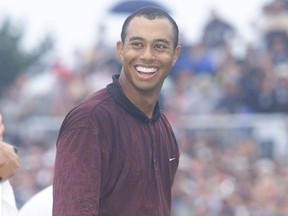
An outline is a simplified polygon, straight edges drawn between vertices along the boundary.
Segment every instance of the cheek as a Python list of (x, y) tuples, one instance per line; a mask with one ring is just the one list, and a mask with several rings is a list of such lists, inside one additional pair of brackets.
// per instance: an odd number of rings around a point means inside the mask
[(174, 58), (170, 58), (172, 57), (170, 56), (168, 57), (164, 59), (163, 60), (163, 64), (166, 65), (164, 66), (168, 68), (174, 66), (174, 65), (176, 62)]
[[(122, 55), (123, 60), (122, 60), (124, 64), (128, 65), (131, 64), (132, 64), (132, 63), (136, 58), (137, 60), (137, 53), (132, 51), (128, 51)], [(125, 59), (125, 63), (124, 61)]]

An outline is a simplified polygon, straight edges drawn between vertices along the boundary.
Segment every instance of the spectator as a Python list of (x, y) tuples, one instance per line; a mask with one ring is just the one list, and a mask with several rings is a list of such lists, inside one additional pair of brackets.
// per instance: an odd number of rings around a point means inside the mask
[(16, 205), (13, 191), (11, 186), (9, 182), (8, 181), (15, 173), (19, 167), (19, 157), (18, 157), (16, 148), (11, 145), (4, 142), (3, 141), (4, 128), (4, 124), (2, 121), (2, 116), (0, 113), (0, 192), (0, 196), (1, 200), (0, 200), (2, 208), (3, 208), (1, 214), (12, 216), (16, 216), (18, 211)]
[(220, 17), (220, 16), (214, 8), (210, 12), (210, 18), (209, 20), (204, 27), (202, 39), (203, 44), (209, 49), (221, 48), (227, 44), (227, 40), (230, 40), (235, 34), (235, 30), (233, 26), (225, 20)]

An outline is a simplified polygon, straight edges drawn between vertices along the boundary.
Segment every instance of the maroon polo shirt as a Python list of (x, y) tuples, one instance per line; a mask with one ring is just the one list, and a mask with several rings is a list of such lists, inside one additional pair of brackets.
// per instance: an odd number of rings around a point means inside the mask
[(163, 113), (161, 113), (158, 102), (155, 108), (153, 116), (150, 120), (135, 106), (130, 102), (123, 92), (116, 76), (114, 76), (114, 81), (105, 88), (97, 92), (69, 112), (63, 122), (58, 136), (54, 178), (53, 189), (53, 216), (170, 216), (171, 200), (171, 189), (179, 160), (179, 152), (175, 137), (171, 127)]

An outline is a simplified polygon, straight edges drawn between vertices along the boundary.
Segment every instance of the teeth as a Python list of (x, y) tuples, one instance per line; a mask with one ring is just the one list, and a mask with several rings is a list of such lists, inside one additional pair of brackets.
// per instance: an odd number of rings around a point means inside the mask
[(157, 69), (155, 68), (148, 68), (140, 66), (136, 67), (136, 70), (143, 73), (152, 73), (156, 72)]

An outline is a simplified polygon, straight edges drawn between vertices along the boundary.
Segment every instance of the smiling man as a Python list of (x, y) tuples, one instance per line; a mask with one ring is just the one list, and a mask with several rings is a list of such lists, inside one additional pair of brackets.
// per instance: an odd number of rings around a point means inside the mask
[(113, 82), (103, 89), (95, 93), (69, 112), (65, 118), (60, 129), (57, 144), (53, 190), (53, 216), (147, 216), (170, 216), (171, 200), (171, 189), (179, 161), (179, 152), (176, 140), (171, 127), (165, 116), (160, 110), (158, 99), (162, 86), (171, 68), (176, 62), (180, 53), (180, 48), (178, 44), (178, 27), (174, 20), (164, 11), (158, 8), (146, 7), (136, 11), (127, 18), (122, 26), (121, 39), (117, 44), (118, 53), (123, 65), (120, 75), (113, 75)]

